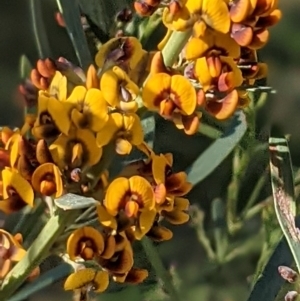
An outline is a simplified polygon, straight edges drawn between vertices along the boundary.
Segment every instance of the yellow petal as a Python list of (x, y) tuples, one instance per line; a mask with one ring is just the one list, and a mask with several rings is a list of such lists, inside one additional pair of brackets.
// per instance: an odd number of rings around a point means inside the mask
[(64, 289), (67, 290), (74, 290), (79, 289), (86, 286), (86, 285), (93, 284), (94, 291), (97, 292), (101, 292), (105, 291), (108, 286), (109, 282), (109, 279), (108, 272), (104, 271), (98, 271), (94, 269), (90, 268), (85, 268), (87, 269), (83, 269), (71, 274), (66, 280), (64, 284)]
[(7, 193), (6, 188), (10, 186), (15, 190), (23, 201), (30, 206), (33, 207), (34, 201), (34, 193), (32, 188), (28, 181), (27, 181), (18, 173), (7, 169), (2, 170), (3, 188), (3, 197), (8, 199), (9, 195)]
[(127, 140), (119, 138), (119, 139), (116, 140), (116, 152), (121, 155), (127, 155), (131, 153), (132, 148), (132, 144)]
[(138, 145), (142, 143), (144, 139), (144, 134), (141, 122), (139, 116), (133, 113), (131, 114), (125, 115), (123, 120), (124, 124), (124, 129), (131, 132), (132, 137), (131, 138), (130, 142), (134, 145)]
[(109, 186), (107, 190), (105, 198), (104, 205), (109, 213), (114, 216), (118, 215), (119, 208), (123, 199), (126, 195), (126, 193), (130, 192), (130, 186), (128, 178), (120, 177), (116, 179), (115, 179)]
[(63, 105), (66, 104), (57, 100), (53, 98), (51, 98), (48, 103), (48, 104), (47, 108), (49, 113), (55, 124), (58, 128), (63, 134), (68, 135), (69, 130), (71, 125), (70, 118), (68, 114), (67, 105)]
[(158, 111), (160, 101), (164, 99), (164, 95), (161, 94), (164, 93), (168, 93), (170, 89), (171, 85), (171, 77), (169, 74), (163, 73), (159, 73), (152, 75), (147, 81), (142, 91), (142, 97), (144, 105), (150, 110), (154, 110)]
[(175, 102), (177, 107), (179, 107), (181, 111), (187, 115), (191, 115), (195, 110), (197, 101), (196, 100), (196, 93), (195, 89), (189, 80), (184, 77), (185, 76), (179, 75), (174, 75), (171, 79), (171, 91), (177, 96)]
[(85, 151), (89, 152), (88, 153), (88, 160), (87, 164), (90, 166), (94, 165), (94, 164), (98, 163), (102, 155), (102, 148), (101, 148), (97, 145), (95, 136), (94, 135), (91, 131), (83, 129), (78, 129), (76, 132), (76, 137), (85, 147)]
[(217, 31), (224, 33), (228, 33), (230, 26), (230, 19), (228, 7), (224, 0), (203, 0), (202, 9), (202, 17), (208, 26)]
[(144, 178), (140, 176), (134, 176), (129, 179), (129, 181), (130, 189), (131, 193), (135, 193), (139, 196), (140, 200), (143, 204), (143, 207), (148, 209), (149, 210), (153, 209), (155, 207), (155, 203), (154, 192), (150, 183)]
[(52, 80), (48, 90), (50, 95), (54, 97), (58, 100), (61, 101), (66, 100), (67, 96), (67, 78), (64, 76), (58, 71), (56, 71), (54, 76)]
[(110, 229), (116, 230), (117, 228), (117, 222), (115, 218), (107, 212), (107, 211), (103, 205), (99, 204), (97, 207), (97, 213), (99, 222), (105, 227), (112, 228)]
[(88, 108), (89, 112), (92, 114), (90, 128), (92, 131), (96, 132), (100, 131), (108, 120), (107, 105), (104, 99), (101, 91), (97, 89), (89, 89), (86, 95), (85, 99), (85, 103)]
[(71, 260), (75, 260), (76, 256), (80, 256), (80, 251), (79, 245), (82, 239), (89, 240), (93, 243), (93, 249), (95, 249), (99, 255), (103, 252), (104, 248), (104, 240), (103, 236), (99, 231), (92, 227), (87, 226), (78, 229), (73, 232), (69, 237), (67, 243), (67, 252), (69, 255)]
[(139, 223), (135, 230), (134, 235), (137, 240), (141, 240), (145, 234), (147, 234), (153, 225), (156, 215), (156, 211), (154, 210), (148, 211), (150, 210), (144, 210), (146, 211), (142, 211), (139, 217)]
[(66, 101), (71, 103), (75, 105), (78, 105), (82, 103), (85, 97), (87, 91), (85, 87), (83, 86), (76, 86), (72, 91), (71, 95), (66, 99)]
[(113, 107), (117, 107), (119, 100), (119, 87), (120, 85), (118, 77), (116, 73), (112, 70), (108, 70), (102, 75), (100, 83), (100, 88), (106, 101)]

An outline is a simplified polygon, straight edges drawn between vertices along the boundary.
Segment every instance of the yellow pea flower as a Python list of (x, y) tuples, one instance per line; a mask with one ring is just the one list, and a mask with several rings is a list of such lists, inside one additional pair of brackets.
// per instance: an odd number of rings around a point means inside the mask
[(44, 139), (55, 138), (61, 133), (68, 135), (69, 129), (70, 131), (71, 121), (69, 115), (70, 110), (70, 106), (67, 102), (62, 102), (52, 97), (48, 97), (44, 94), (40, 94), (38, 100), (38, 107), (37, 118), (32, 129), (32, 133), (36, 138), (40, 139)]
[(197, 27), (193, 27), (197, 34), (189, 40), (185, 48), (185, 58), (188, 60), (194, 60), (201, 57), (209, 55), (211, 53), (213, 53), (225, 56), (229, 56), (235, 58), (240, 58), (240, 47), (236, 41), (229, 34), (225, 34), (220, 32), (214, 31), (206, 27), (205, 23), (199, 23)]
[(64, 284), (64, 289), (67, 290), (73, 290), (86, 288), (87, 286), (92, 288), (94, 292), (98, 293), (102, 292), (106, 290), (109, 284), (109, 275), (107, 271), (96, 270), (92, 268), (86, 268), (77, 271), (69, 275)]
[(124, 212), (126, 218), (130, 220), (132, 219), (137, 221), (131, 228), (136, 238), (141, 239), (151, 228), (156, 215), (154, 193), (150, 184), (147, 180), (140, 176), (134, 176), (128, 179), (123, 177), (116, 178), (109, 186), (107, 190), (104, 202), (104, 207), (110, 215), (116, 217), (120, 212)]
[(69, 237), (67, 243), (67, 252), (71, 260), (75, 260), (78, 256), (85, 260), (91, 260), (101, 255), (104, 250), (104, 237), (99, 231), (92, 227), (87, 226), (78, 229), (73, 232)]
[(196, 93), (194, 88), (187, 78), (181, 75), (174, 75), (172, 76), (166, 73), (157, 73), (152, 75), (146, 83), (143, 89), (142, 94), (143, 101), (145, 106), (150, 110), (157, 111), (163, 116), (167, 118), (171, 116), (174, 111), (177, 111), (184, 115), (190, 115), (195, 112), (196, 106)]
[(77, 128), (82, 129), (89, 129), (95, 132), (100, 131), (108, 120), (108, 110), (107, 105), (103, 97), (103, 93), (98, 89), (92, 88), (87, 90), (84, 86), (78, 86), (74, 88), (71, 94), (66, 101), (74, 106), (71, 110), (71, 119)]
[(55, 164), (51, 163), (44, 163), (36, 168), (32, 175), (31, 180), (32, 186), (34, 190), (42, 194), (42, 195), (49, 196), (55, 195), (56, 199), (62, 195), (63, 191), (63, 184), (61, 176), (61, 173), (59, 169)]
[(115, 139), (116, 147), (116, 152), (121, 155), (129, 154), (132, 149), (132, 145), (138, 145), (142, 144), (144, 136), (142, 126), (139, 118), (137, 114), (132, 113), (128, 114), (123, 114), (116, 112), (109, 115), (109, 120), (106, 124), (102, 130), (97, 133), (97, 145), (100, 147), (106, 145)]
[(122, 65), (125, 69), (134, 70), (147, 52), (142, 49), (142, 46), (138, 39), (134, 37), (118, 37), (110, 39), (107, 43), (102, 45), (95, 58), (96, 65), (100, 68), (104, 68), (106, 70), (116, 65)]
[(135, 112), (138, 108), (137, 104), (135, 100), (139, 93), (139, 88), (129, 77), (124, 70), (116, 66), (111, 69), (107, 71), (103, 74), (101, 78), (100, 83), (101, 90), (105, 99), (108, 103), (108, 104), (114, 108), (118, 108), (125, 112)]
[(61, 170), (65, 169), (67, 165), (71, 169), (78, 167), (82, 168), (86, 166), (91, 166), (97, 163), (100, 159), (102, 155), (102, 148), (98, 147), (96, 143), (96, 139), (94, 134), (90, 130), (82, 129), (75, 129), (67, 136), (62, 134), (51, 144), (49, 148), (51, 152), (54, 161)]
[(18, 211), (27, 205), (33, 207), (34, 201), (34, 193), (32, 188), (28, 181), (25, 180), (20, 174), (15, 171), (13, 171), (7, 168), (2, 171), (3, 200), (0, 203), (0, 210), (8, 214)]

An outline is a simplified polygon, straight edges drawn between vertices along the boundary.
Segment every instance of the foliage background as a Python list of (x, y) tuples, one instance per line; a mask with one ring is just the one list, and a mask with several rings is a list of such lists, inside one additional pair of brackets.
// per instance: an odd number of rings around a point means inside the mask
[[(294, 164), (300, 167), (300, 136), (299, 132), (300, 124), (300, 101), (299, 97), (300, 89), (300, 41), (297, 30), (300, 26), (300, 2), (296, 0), (282, 1), (279, 5), (283, 12), (283, 19), (278, 25), (271, 29), (271, 37), (269, 43), (260, 53), (260, 59), (268, 63), (270, 71), (268, 80), (268, 84), (277, 90), (277, 94), (269, 98), (267, 105), (259, 116), (260, 133), (264, 136), (267, 131), (267, 125), (272, 121), (278, 123), (286, 132), (291, 134), (290, 146)], [(253, 240), (253, 249), (250, 255), (239, 258), (222, 267), (217, 267), (209, 263), (202, 247), (199, 243), (194, 229), (186, 225), (178, 229), (174, 228), (175, 234), (172, 240), (161, 245), (160, 251), (165, 263), (174, 266), (180, 279), (184, 279), (185, 289), (189, 291), (187, 301), (227, 301), (246, 300), (249, 289), (248, 277), (253, 274), (260, 254), (260, 245), (261, 241)], [(0, 125), (18, 126), (22, 124), (22, 101), (17, 91), (19, 81), (18, 68), (19, 58), (21, 54), (25, 53), (33, 63), (38, 57), (33, 35), (30, 16), (29, 1), (3, 0), (0, 3), (0, 96)], [(230, 179), (230, 161), (226, 160), (215, 172), (193, 190), (190, 197), (191, 203), (197, 203), (209, 216), (211, 199), (222, 194)], [(42, 0), (46, 27), (51, 47), (53, 57), (64, 56), (70, 60), (77, 61), (65, 30), (57, 25), (54, 20), (55, 0)], [(71, 300), (71, 296), (63, 293), (59, 282), (56, 286), (35, 296), (29, 300), (36, 301), (40, 299), (62, 301)], [(192, 155), (187, 156), (184, 149), (185, 137), (180, 137), (183, 147), (178, 147), (177, 139), (161, 145), (162, 150), (168, 151), (176, 149), (175, 159), (183, 158), (188, 162), (193, 161)], [(254, 220), (239, 238), (240, 243), (249, 236), (256, 232), (260, 226), (259, 220)], [(195, 151), (205, 147), (209, 141), (203, 138), (195, 148)], [(259, 162), (253, 162), (253, 168), (260, 174)], [(208, 217), (205, 223), (209, 233), (210, 221)], [(269, 193), (269, 183), (265, 188), (263, 193)], [(247, 184), (249, 190), (253, 184), (250, 180)], [(108, 300), (100, 296), (99, 300)]]

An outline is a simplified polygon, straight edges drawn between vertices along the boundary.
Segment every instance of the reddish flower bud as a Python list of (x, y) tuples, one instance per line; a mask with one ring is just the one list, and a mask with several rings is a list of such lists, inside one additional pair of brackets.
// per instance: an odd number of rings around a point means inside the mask
[(298, 276), (297, 272), (290, 268), (286, 266), (279, 266), (278, 269), (278, 271), (282, 278), (286, 280), (291, 283), (294, 283), (296, 280)]

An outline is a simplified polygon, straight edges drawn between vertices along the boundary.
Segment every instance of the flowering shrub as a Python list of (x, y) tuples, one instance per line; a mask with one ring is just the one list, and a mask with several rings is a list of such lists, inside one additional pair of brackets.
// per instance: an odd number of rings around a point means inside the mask
[[(136, 245), (140, 243), (157, 273), (164, 283), (166, 292), (174, 300), (181, 300), (157, 255), (153, 244), (171, 240), (174, 234), (171, 225), (184, 225), (191, 219), (200, 234), (199, 239), (214, 260), (227, 262), (235, 255), (229, 251), (224, 256), (213, 252), (200, 228), (200, 210), (195, 207), (190, 208), (189, 194), (194, 186), (208, 175), (234, 150), (234, 175), (228, 190), (226, 221), (229, 233), (233, 235), (241, 229), (243, 222), (260, 212), (270, 201), (253, 205), (258, 192), (254, 192), (243, 214), (239, 217), (236, 206), (239, 181), (249, 161), (249, 156), (260, 143), (254, 136), (253, 128), (256, 109), (261, 103), (254, 94), (272, 90), (261, 83), (268, 73), (268, 64), (259, 61), (257, 52), (268, 43), (269, 29), (281, 19), (281, 12), (275, 0), (177, 0), (173, 1), (139, 0), (134, 2), (134, 11), (125, 8), (118, 13), (108, 40), (99, 42), (94, 59), (90, 59), (90, 51), (86, 40), (92, 28), (84, 16), (80, 17), (77, 4), (60, 1), (60, 11), (56, 16), (57, 23), (68, 31), (78, 58), (78, 64), (63, 58), (40, 58), (32, 68), (24, 57), (22, 63), (27, 72), (19, 89), (25, 104), (24, 126), (14, 129), (2, 126), (0, 140), (2, 198), (0, 208), (8, 217), (15, 212), (32, 212), (34, 219), (26, 213), (16, 229), (23, 234), (0, 229), (0, 262), (1, 300), (6, 300), (18, 291), (24, 282), (37, 281), (41, 277), (39, 264), (53, 253), (63, 259), (68, 267), (63, 289), (80, 292), (80, 300), (86, 300), (89, 291), (101, 293), (116, 284), (140, 284), (146, 281), (150, 270), (138, 264)], [(156, 151), (154, 122), (158, 115), (184, 134), (190, 136), (205, 135), (216, 140), (209, 150), (210, 156), (204, 153), (187, 169), (178, 169), (170, 152)], [(159, 25), (165, 26), (165, 37), (151, 50), (145, 46)], [(35, 223), (43, 228), (38, 235), (29, 235)], [(250, 145), (235, 148), (243, 137)], [(274, 187), (275, 199), (284, 184)], [(130, 26), (141, 28), (141, 33), (130, 32)], [(220, 209), (220, 203), (215, 200), (216, 212)]]

